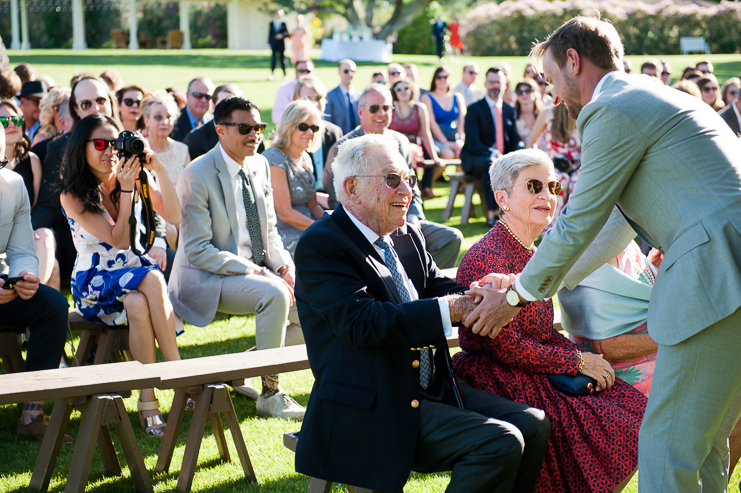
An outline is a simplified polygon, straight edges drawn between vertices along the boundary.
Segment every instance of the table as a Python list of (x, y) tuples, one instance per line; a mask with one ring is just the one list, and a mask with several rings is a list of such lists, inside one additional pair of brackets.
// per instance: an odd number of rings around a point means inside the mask
[(352, 40), (344, 41), (332, 39), (323, 39), (321, 46), (321, 54), (319, 58), (321, 60), (336, 62), (345, 58), (349, 58), (357, 62), (362, 61), (367, 61), (389, 63), (392, 61), (392, 53), (393, 45), (380, 40)]

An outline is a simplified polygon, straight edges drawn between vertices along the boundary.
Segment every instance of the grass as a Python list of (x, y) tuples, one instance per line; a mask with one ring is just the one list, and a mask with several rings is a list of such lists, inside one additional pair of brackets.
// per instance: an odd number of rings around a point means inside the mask
[[(276, 90), (282, 82), (267, 80), (270, 53), (263, 51), (193, 50), (189, 52), (147, 50), (132, 52), (121, 50), (91, 50), (80, 52), (61, 50), (34, 50), (27, 52), (9, 51), (11, 63), (28, 62), (34, 66), (38, 74), (47, 74), (65, 86), (73, 74), (84, 71), (98, 74), (111, 67), (118, 69), (125, 81), (153, 89), (177, 86), (184, 90), (189, 80), (198, 75), (209, 75), (216, 85), (226, 82), (238, 83), (247, 96), (260, 104), (264, 121), (270, 122), (270, 111)], [(256, 416), (254, 402), (232, 393), (234, 404), (259, 483), (247, 483), (238, 464), (220, 462), (210, 425), (207, 423), (192, 491), (307, 492), (309, 479), (294, 472), (294, 455), (282, 445), (282, 433), (299, 429), (300, 423)], [(245, 351), (254, 345), (254, 317), (221, 317), (205, 328), (187, 327), (186, 333), (178, 339), (183, 359)], [(14, 434), (19, 411), (16, 406), (1, 406), (0, 413), (0, 492), (19, 492), (27, 490), (40, 443)], [(89, 492), (126, 492), (134, 490), (128, 469), (124, 467), (123, 476), (118, 478), (105, 477), (99, 455), (96, 451), (90, 474)], [(186, 415), (169, 474), (151, 474), (155, 492), (173, 491), (176, 486), (190, 419)], [(467, 225), (459, 225), (463, 195), (458, 195), (454, 214), (446, 224), (459, 228), (465, 236), (461, 257), (487, 230), (480, 206), (476, 206), (478, 216)], [(145, 435), (139, 430), (135, 395), (125, 400), (147, 468), (152, 471), (157, 459), (159, 440)], [(303, 406), (308, 403), (313, 381), (310, 370), (281, 375), (281, 386)], [(449, 62), (456, 84), (461, 67), (468, 60), (476, 61), (482, 69), (505, 62), (511, 65), (515, 74), (522, 74), (527, 61), (524, 57), (463, 58)], [(405, 489), (406, 493), (443, 491), (449, 480), (449, 474), (425, 475), (412, 474)], [(741, 55), (712, 55), (716, 73), (722, 81), (741, 72)], [(73, 448), (66, 446), (61, 451), (49, 491), (64, 490)], [(433, 56), (395, 56), (395, 61), (416, 63), (420, 68), (420, 82), (426, 87), (438, 62)], [(439, 222), (446, 203), (448, 188), (439, 183), (436, 188), (437, 198), (425, 202), (428, 219)], [(335, 63), (317, 62), (316, 73), (331, 90), (339, 81)], [(706, 57), (700, 55), (664, 57), (671, 63), (675, 77), (687, 65)], [(360, 63), (356, 79), (358, 88), (368, 81), (378, 64)], [(157, 391), (166, 419), (173, 391)], [(68, 431), (75, 437), (79, 427), (79, 413), (73, 412)], [(737, 472), (732, 478), (730, 492), (737, 493), (741, 473)], [(646, 57), (628, 57), (637, 69)], [(631, 493), (638, 491), (635, 478), (625, 491)], [(232, 456), (237, 456), (231, 438), (227, 438)], [(343, 485), (335, 485), (332, 491), (348, 491)], [(121, 458), (121, 451), (114, 433), (114, 441)], [(46, 405), (46, 412), (51, 413), (52, 402)], [(474, 203), (479, 205), (479, 198), (475, 196)]]

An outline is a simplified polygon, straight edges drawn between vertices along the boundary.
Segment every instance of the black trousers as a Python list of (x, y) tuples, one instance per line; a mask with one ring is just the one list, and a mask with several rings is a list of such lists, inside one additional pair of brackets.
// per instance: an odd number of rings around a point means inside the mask
[(466, 154), (461, 156), (461, 167), (466, 174), (472, 175), (480, 178), (481, 180), (486, 203), (488, 210), (495, 211), (499, 208), (496, 202), (491, 185), (489, 170), (493, 160), (488, 156), (481, 156)]
[(420, 405), (421, 414), (420, 431), (412, 469), (424, 473), (452, 471), (451, 480), (445, 492), (480, 493), (525, 493), (534, 491), (550, 436), (550, 423), (543, 411), (499, 397), (487, 391), (474, 389), (461, 380), (457, 380), (466, 409), (445, 403), (423, 400)]
[(276, 64), (276, 57), (279, 60), (281, 69), (282, 69), (284, 76), (286, 75), (285, 58), (284, 54), (284, 50), (272, 50), (271, 57), (271, 74), (275, 70)]
[(26, 362), (26, 371), (33, 371), (58, 368), (63, 353), (68, 327), (68, 312), (69, 306), (66, 297), (59, 292), (44, 285), (40, 285), (36, 294), (27, 301), (17, 297), (9, 303), (0, 304), (0, 318), (5, 325), (23, 328), (27, 327), (30, 331)]

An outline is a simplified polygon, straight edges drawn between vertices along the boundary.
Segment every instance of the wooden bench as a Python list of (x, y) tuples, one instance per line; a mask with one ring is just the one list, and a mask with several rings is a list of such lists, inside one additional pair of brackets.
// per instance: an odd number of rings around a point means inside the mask
[(177, 485), (179, 491), (190, 492), (207, 417), (210, 421), (221, 459), (231, 461), (220, 416), (223, 412), (235, 444), (238, 456), (246, 478), (253, 482), (257, 481), (245, 444), (226, 384), (233, 386), (242, 385), (245, 378), (309, 369), (305, 344), (251, 352), (221, 355), (147, 365), (147, 370), (157, 376), (161, 382), (156, 386), (162, 389), (176, 389), (155, 470), (168, 473), (182, 422), (188, 395), (196, 401)]
[[(465, 200), (461, 213), (461, 224), (468, 224), (473, 208), (473, 198), (474, 192), (481, 189), (481, 181), (476, 177), (460, 172), (456, 172), (447, 174), (450, 186), (450, 190), (448, 202), (442, 214), (442, 221), (445, 222), (449, 220), (453, 212), (455, 200), (460, 188), (463, 187)], [(482, 204), (482, 211), (483, 217), (487, 217), (484, 211)]]
[(80, 425), (69, 470), (65, 492), (84, 492), (94, 452), (97, 445), (107, 475), (121, 476), (121, 469), (108, 428), (112, 423), (117, 434), (136, 489), (140, 492), (153, 492), (152, 485), (120, 393), (142, 388), (155, 387), (160, 379), (152, 375), (139, 361), (122, 363), (9, 374), (0, 377), (0, 405), (15, 403), (56, 399), (46, 433), (39, 452), (30, 482), (30, 488), (39, 491), (47, 491), (63, 440), (73, 406), (81, 406)]
[(699, 52), (705, 54), (710, 54), (709, 46), (704, 37), (680, 37), (680, 46), (681, 54), (685, 55), (691, 52)]

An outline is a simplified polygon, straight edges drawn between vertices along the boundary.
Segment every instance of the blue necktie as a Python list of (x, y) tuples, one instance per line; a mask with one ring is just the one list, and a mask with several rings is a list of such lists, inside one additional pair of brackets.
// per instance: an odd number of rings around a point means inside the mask
[(356, 112), (353, 111), (353, 105), (351, 101), (349, 92), (348, 90), (347, 96), (348, 112), (349, 112), (348, 116), (349, 118), (350, 130), (354, 129), (357, 125), (357, 117)]
[[(381, 236), (373, 243), (384, 251), (384, 259), (385, 263), (392, 275), (394, 282), (403, 302), (408, 302), (412, 301), (409, 291), (404, 281), (399, 269), (399, 261), (395, 251), (390, 245), (386, 243)], [(420, 384), (422, 388), (427, 389), (432, 375), (433, 370), (431, 362), (431, 349), (422, 349), (420, 359)]]
[(262, 243), (260, 223), (255, 199), (251, 184), (248, 180), (241, 166), (238, 174), (239, 174), (242, 184), (242, 188), (243, 200), (246, 213), (248, 230), (252, 246), (253, 258), (254, 262), (262, 267), (265, 255)]

